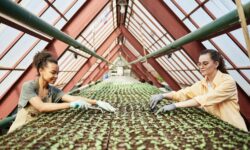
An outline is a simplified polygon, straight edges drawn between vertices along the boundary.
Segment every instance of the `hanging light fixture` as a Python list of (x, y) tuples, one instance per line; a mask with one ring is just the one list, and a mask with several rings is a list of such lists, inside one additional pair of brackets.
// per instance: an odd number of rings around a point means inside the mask
[(118, 2), (118, 5), (120, 5), (120, 13), (123, 14), (125, 13), (125, 8), (126, 10), (125, 6), (127, 5), (126, 2), (127, 1), (121, 0)]
[(120, 9), (120, 13), (123, 14), (125, 13), (125, 6), (123, 5), (119, 5), (121, 6)]

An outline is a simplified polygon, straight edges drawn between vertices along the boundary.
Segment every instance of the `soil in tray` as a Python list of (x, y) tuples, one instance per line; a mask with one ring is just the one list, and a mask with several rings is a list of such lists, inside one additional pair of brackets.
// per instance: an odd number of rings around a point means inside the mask
[[(80, 93), (89, 97), (95, 97), (107, 101), (117, 108), (117, 112), (113, 114), (107, 112), (101, 113), (97, 110), (82, 111), (80, 110), (70, 109), (44, 115), (37, 120), (28, 124), (24, 127), (14, 133), (0, 138), (0, 148), (14, 148), (19, 146), (24, 149), (51, 148), (57, 148), (73, 149), (77, 148), (84, 149), (106, 149), (108, 145), (108, 149), (189, 149), (250, 149), (250, 135), (231, 126), (198, 109), (180, 109), (161, 115), (155, 115), (149, 111), (148, 102), (151, 94), (160, 93), (157, 89), (145, 84), (136, 84), (136, 86), (116, 86), (110, 85), (102, 87), (98, 85), (92, 87)], [(159, 108), (168, 102), (157, 105)], [(48, 134), (44, 135), (45, 131)], [(4, 143), (5, 147), (2, 146)], [(64, 139), (64, 141), (59, 140)]]

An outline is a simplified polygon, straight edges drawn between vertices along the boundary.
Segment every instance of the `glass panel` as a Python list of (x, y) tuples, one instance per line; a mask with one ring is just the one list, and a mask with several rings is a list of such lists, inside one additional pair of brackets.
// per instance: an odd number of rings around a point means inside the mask
[(60, 30), (61, 28), (62, 30), (62, 27), (67, 23), (62, 17), (59, 22), (55, 23), (57, 24), (53, 26)]
[(1, 61), (0, 59), (0, 66), (8, 67), (12, 67), (26, 52), (34, 43), (37, 39), (27, 34), (25, 34), (15, 45), (5, 56)]
[(175, 52), (175, 53), (180, 59), (180, 61), (181, 59), (184, 63), (188, 68), (189, 69), (191, 70), (194, 69), (196, 68), (184, 57), (186, 56), (182, 56), (184, 55), (178, 51)]
[(138, 7), (139, 8), (142, 10), (142, 13), (143, 11), (145, 15), (143, 16), (145, 16), (151, 20), (154, 24), (154, 26), (157, 26), (157, 30), (158, 29), (163, 33), (165, 34), (166, 32), (163, 28), (159, 23), (160, 22), (156, 21), (156, 19), (151, 15), (152, 14), (148, 12), (142, 4), (138, 1), (134, 1), (134, 2)]
[[(145, 38), (143, 42), (142, 40), (139, 33), (135, 32), (137, 31), (131, 28), (130, 27), (135, 25), (130, 25), (129, 30), (130, 31), (131, 31), (131, 35), (132, 33), (134, 37), (142, 44), (142, 42), (144, 47), (149, 47), (149, 44), (147, 43), (151, 43)], [(131, 30), (130, 30), (130, 29), (131, 29)]]
[(189, 28), (190, 32), (191, 30), (192, 32), (197, 30), (197, 29), (193, 23), (188, 19), (186, 19), (183, 21), (185, 25)]
[(10, 45), (21, 32), (11, 27), (7, 26), (3, 24), (1, 24), (0, 27), (0, 42), (1, 40), (0, 49), (0, 54)]
[[(249, 59), (239, 48), (227, 35), (223, 35), (213, 38), (213, 40), (223, 51), (238, 67), (245, 66), (250, 66), (250, 61)], [(235, 57), (236, 56), (238, 57)]]
[[(231, 32), (230, 33), (234, 35), (234, 36), (237, 40), (238, 41), (239, 41), (242, 46), (246, 49), (247, 49), (245, 40), (243, 35), (242, 28), (235, 30)], [(250, 35), (250, 31), (249, 29), (249, 33)]]
[(51, 8), (47, 9), (47, 10), (40, 18), (45, 21), (51, 25), (53, 25), (54, 21), (61, 16), (52, 8)]
[(65, 72), (59, 72), (58, 75), (58, 77), (54, 85), (60, 85), (61, 83), (61, 79), (64, 75)]
[(174, 55), (172, 52), (172, 60), (173, 58), (178, 65), (179, 66), (180, 66), (182, 70), (187, 70), (188, 69), (182, 62), (182, 60), (181, 60), (175, 56), (175, 52)]
[(248, 96), (250, 96), (250, 85), (237, 71), (233, 70), (228, 70), (229, 74), (235, 79), (233, 80), (237, 80), (236, 81), (241, 88), (245, 91)]
[(85, 65), (85, 62), (89, 59), (86, 59), (82, 57), (81, 58), (80, 63), (78, 63), (75, 70), (78, 71), (79, 71), (79, 68), (80, 70), (83, 65), (84, 63)]
[(74, 75), (76, 73), (74, 72), (70, 72), (67, 76), (67, 78), (62, 82), (65, 83), (71, 82), (70, 81)]
[(180, 73), (181, 72), (176, 71), (172, 71), (175, 72), (178, 76), (178, 78), (179, 76), (182, 82), (179, 82), (183, 84), (188, 84), (188, 83)]
[(159, 30), (158, 29), (155, 25), (156, 24), (152, 24), (154, 23), (150, 21), (152, 20), (149, 20), (147, 16), (145, 16), (136, 6), (132, 7), (135, 8), (133, 10), (137, 12), (138, 15), (142, 18), (143, 22), (144, 28), (146, 28), (145, 24), (147, 24), (147, 29), (148, 27), (152, 28), (153, 31), (151, 32), (155, 32), (153, 33), (159, 35), (157, 36), (162, 36), (163, 33)]
[(100, 46), (108, 37), (112, 32), (114, 30), (112, 28), (108, 28), (110, 29), (105, 33), (103, 34), (99, 40), (99, 41), (96, 42), (94, 46), (95, 50), (97, 50)]
[[(74, 54), (72, 54), (74, 53), (70, 54), (69, 59), (67, 59), (67, 61), (65, 62), (67, 62), (63, 68), (61, 66), (62, 70), (63, 71), (75, 71), (71, 69), (74, 69), (72, 68), (74, 65), (76, 59), (74, 58)], [(76, 58), (79, 59), (79, 57)]]
[(241, 73), (242, 71), (244, 75), (249, 79), (250, 79), (250, 70), (248, 69), (246, 70), (241, 70)]
[(165, 46), (169, 45), (171, 43), (165, 36), (163, 38), (162, 36), (162, 40), (164, 41)]
[(199, 27), (201, 27), (213, 21), (211, 18), (203, 9), (199, 8), (198, 10), (193, 13), (190, 17), (197, 23)]
[(215, 49), (213, 50), (217, 49), (212, 45), (210, 41), (206, 40), (208, 41), (203, 41), (202, 44), (208, 49)]
[(193, 83), (193, 82), (187, 74), (183, 71), (178, 71), (181, 73), (185, 80), (189, 85)]
[(105, 57), (109, 54), (111, 50), (113, 50), (116, 45), (116, 41), (114, 41), (110, 46), (103, 54), (102, 56)]
[(95, 19), (82, 34), (82, 35), (88, 42), (90, 44), (95, 47), (91, 48), (91, 50), (96, 50), (110, 34), (114, 29), (116, 27), (113, 27), (113, 19), (110, 2)]
[(1, 70), (0, 68), (0, 79), (9, 71), (7, 70)]
[(62, 70), (65, 66), (66, 63), (64, 63), (68, 60), (66, 59), (69, 59), (70, 55), (72, 55), (72, 53), (68, 51), (66, 51), (58, 60), (58, 65), (63, 68), (59, 69)]
[(176, 80), (174, 81), (177, 81), (179, 84), (181, 81), (178, 76), (175, 76), (177, 75), (173, 72), (168, 70), (172, 70), (168, 67), (169, 66), (165, 64), (167, 63), (163, 62), (163, 60), (159, 58), (155, 60), (163, 67), (165, 71), (169, 73), (172, 78)]
[(0, 92), (0, 96), (2, 96), (15, 82), (22, 74), (24, 71), (12, 71), (2, 82), (0, 85), (0, 90), (1, 88)]
[(126, 40), (125, 44), (130, 51), (137, 57), (141, 56), (139, 52)]
[(165, 43), (164, 43), (160, 40), (159, 39), (158, 43), (161, 48), (166, 46)]
[(194, 9), (199, 5), (194, 1), (196, 0), (189, 0), (187, 1), (183, 0), (185, 1), (181, 0), (177, 0), (175, 1), (179, 4), (178, 5), (182, 7), (182, 10), (183, 8), (188, 15), (193, 9)]
[(226, 68), (230, 67), (228, 68), (233, 68), (231, 64), (225, 59), (224, 60)]
[(42, 9), (45, 9), (43, 8), (47, 7), (47, 3), (43, 0), (23, 0), (18, 4), (23, 7), (30, 12), (36, 15), (38, 15)]
[(181, 49), (181, 55), (182, 53), (185, 57), (185, 58), (189, 60), (189, 63), (190, 61), (193, 66), (197, 69), (198, 69), (198, 68), (195, 62), (189, 57), (185, 51)]
[(170, 71), (171, 72), (168, 72), (173, 79), (178, 83), (182, 83), (182, 81), (180, 79), (174, 72)]
[(71, 72), (63, 72), (60, 79), (58, 78), (60, 80), (56, 80), (59, 82), (55, 84), (58, 86), (63, 86), (67, 83), (69, 82), (66, 82), (68, 77), (70, 76)]
[(173, 37), (169, 34), (166, 34), (166, 37), (172, 42), (174, 42), (175, 41)]
[(216, 18), (218, 18), (222, 16), (235, 9), (235, 5), (234, 5), (233, 1), (223, 0), (217, 1), (219, 0), (210, 0), (212, 1), (208, 1), (205, 5)]
[(17, 67), (18, 68), (23, 68), (25, 69), (32, 63), (34, 55), (38, 52), (42, 51), (47, 46), (48, 42), (44, 41), (40, 41), (27, 56), (21, 61)]
[(168, 6), (169, 7), (170, 7), (175, 14), (181, 19), (182, 19), (186, 16), (175, 6), (177, 5), (173, 4), (170, 0), (164, 0), (164, 1)]
[(67, 71), (77, 71), (78, 70), (77, 67), (78, 69), (81, 61), (82, 61), (82, 57), (78, 56), (80, 57), (77, 57), (77, 59), (73, 58), (69, 61), (73, 63), (67, 65), (65, 68)]
[(68, 66), (72, 64), (74, 62), (72, 61), (74, 58), (74, 54), (70, 52), (66, 53), (65, 52), (65, 57), (63, 58), (66, 58), (61, 60), (60, 58), (60, 62), (59, 60), (60, 63), (59, 66), (61, 71), (66, 71)]
[(173, 66), (175, 66), (173, 67), (177, 70), (181, 69), (180, 68), (176, 63), (173, 58), (168, 58), (165, 56), (164, 55), (165, 58), (168, 62), (170, 64)]
[(59, 11), (59, 12), (63, 13), (72, 3), (74, 1), (64, 1), (56, 0), (53, 4)]
[(69, 19), (73, 16), (76, 12), (86, 1), (87, 0), (78, 0), (75, 4), (65, 15), (66, 18)]
[(136, 30), (135, 32), (137, 33), (136, 36), (137, 34), (136, 38), (137, 36), (142, 42), (142, 34), (144, 36), (143, 39), (145, 40), (148, 38), (145, 38), (146, 33), (147, 34), (145, 30), (142, 28), (141, 30), (141, 24), (137, 21), (139, 21), (139, 19), (135, 14), (134, 17), (130, 19), (130, 26), (134, 27), (132, 28)]
[(161, 59), (157, 59), (157, 60), (166, 71), (168, 71), (172, 69), (160, 58)]
[[(193, 79), (193, 81), (195, 81), (196, 82), (200, 80), (192, 73), (194, 72), (188, 71), (185, 72)], [(194, 83), (194, 82), (193, 82), (193, 83)]]
[(203, 77), (199, 71), (191, 71), (195, 74), (196, 74), (197, 77), (199, 77), (199, 80), (203, 79)]
[(87, 78), (87, 77), (93, 72), (89, 71), (85, 73), (82, 79), (83, 80)]

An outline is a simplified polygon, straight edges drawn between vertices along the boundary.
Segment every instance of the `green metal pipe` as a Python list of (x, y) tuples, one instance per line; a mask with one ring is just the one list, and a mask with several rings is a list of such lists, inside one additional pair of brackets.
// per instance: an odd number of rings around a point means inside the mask
[[(129, 63), (130, 64), (134, 64), (141, 61), (145, 61), (148, 58), (153, 57), (157, 55), (163, 54), (175, 51), (177, 49), (178, 49), (185, 44), (189, 43), (193, 41), (201, 39), (210, 35), (214, 33), (225, 29), (237, 23), (239, 23), (239, 19), (237, 10), (233, 10), (227, 14), (217, 19), (201, 28), (182, 37), (178, 39), (172, 43), (160, 49), (142, 57)], [(246, 3), (248, 4), (243, 5), (243, 7), (245, 14), (246, 19), (249, 19), (250, 17), (250, 2)]]
[(86, 47), (69, 36), (61, 31), (52, 26), (36, 16), (31, 13), (18, 5), (10, 0), (0, 0), (0, 13), (1, 13), (31, 28), (50, 36), (55, 38), (68, 44), (69, 45), (81, 50), (97, 58), (108, 63), (111, 63), (99, 55), (98, 55), (93, 51), (90, 50)]
[(3, 128), (7, 126), (8, 124), (14, 120), (15, 120), (16, 115), (12, 115), (14, 116), (7, 117), (2, 120), (0, 120), (0, 128)]

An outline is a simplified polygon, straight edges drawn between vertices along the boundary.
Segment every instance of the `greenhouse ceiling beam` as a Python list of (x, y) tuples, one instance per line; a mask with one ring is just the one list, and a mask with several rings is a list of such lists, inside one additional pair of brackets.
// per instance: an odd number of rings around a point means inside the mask
[[(179, 90), (180, 88), (180, 86), (178, 84), (163, 68), (154, 58), (149, 58), (147, 61), (157, 72), (164, 80), (173, 90)], [(134, 48), (138, 51), (140, 55), (144, 56), (144, 52), (143, 47), (135, 37), (123, 26), (119, 27), (121, 28), (122, 33), (124, 36)], [(146, 53), (147, 54), (148, 54), (147, 50)]]
[[(89, 76), (83, 81), (83, 85), (87, 84), (93, 81), (97, 81), (95, 79), (98, 74), (98, 73), (103, 72), (104, 74), (104, 71), (108, 70), (108, 66), (105, 70), (105, 66), (106, 64), (102, 62), (98, 64), (98, 65), (90, 75), (91, 76)], [(106, 59), (112, 62), (113, 60), (114, 62), (115, 57), (116, 59), (119, 53), (119, 49), (114, 49), (108, 54), (110, 55), (107, 55)]]
[[(89, 24), (108, 3), (110, 1), (106, 0), (101, 0), (103, 1), (95, 0), (90, 0), (92, 1), (88, 1), (82, 6), (79, 9), (66, 25), (62, 28), (62, 32), (63, 31), (70, 35), (71, 37), (76, 38)], [(3, 95), (0, 99), (1, 99), (0, 104), (0, 119), (1, 119), (7, 116), (16, 108), (23, 83), (29, 80), (31, 80), (35, 78), (37, 73), (35, 68), (30, 65), (17, 81), (11, 86), (11, 90), (10, 90)], [(52, 54), (58, 58), (63, 55), (63, 54), (66, 50), (68, 48), (68, 44), (65, 43), (55, 39), (47, 46), (47, 48)]]
[(141, 76), (137, 73), (137, 69), (136, 71), (132, 66), (131, 71), (131, 75), (133, 73), (139, 80), (140, 82), (142, 80)]
[[(101, 69), (93, 79), (93, 81), (96, 81), (102, 77), (104, 73), (108, 71), (109, 70), (109, 66), (105, 64), (99, 64)], [(107, 56), (111, 58), (107, 59), (111, 61), (111, 62), (115, 62), (114, 61), (119, 55), (119, 51), (117, 50), (115, 54), (116, 55), (111, 56), (113, 55), (111, 54), (112, 52), (109, 53), (112, 55), (109, 55)]]
[[(138, 68), (140, 68), (146, 75), (147, 76), (148, 76), (150, 80), (154, 83), (155, 86), (160, 87), (161, 87), (161, 85), (159, 81), (153, 76), (151, 72), (149, 72), (147, 68), (142, 64), (144, 63), (136, 63), (138, 64)], [(122, 45), (121, 48), (122, 46), (122, 51), (126, 54), (133, 60), (137, 59), (137, 58), (126, 46)]]
[[(139, 0), (146, 10), (148, 10), (151, 15), (157, 20), (159, 24), (161, 24), (163, 28), (167, 31), (173, 39), (178, 39), (189, 33), (190, 33), (190, 31), (186, 26), (176, 15), (164, 2), (165, 1), (159, 1), (143, 0)], [(182, 46), (182, 47), (190, 58), (196, 63), (198, 62), (199, 55), (201, 50), (206, 48), (198, 41), (194, 41), (192, 42), (187, 44)]]
[[(146, 80), (146, 81), (150, 81), (151, 80), (149, 75), (146, 74), (148, 73), (144, 71), (148, 69), (144, 68), (141, 67), (143, 66), (139, 65), (141, 63), (139, 63), (137, 64), (130, 65), (135, 68), (133, 69), (137, 71), (135, 72), (137, 72), (142, 76), (139, 78)], [(127, 61), (131, 61), (135, 59), (132, 59), (130, 55), (125, 52), (125, 50), (120, 51), (122, 52), (123, 55), (124, 53), (125, 58)]]
[(14, 2), (13, 2), (9, 0), (1, 0), (0, 3), (0, 12), (5, 15), (18, 22), (27, 26), (32, 29), (40, 32), (44, 34), (55, 38), (56, 39), (66, 43), (71, 46), (72, 46), (77, 49), (81, 50), (99, 59), (108, 63), (110, 63), (102, 57), (98, 55), (93, 51), (89, 49), (68, 35), (49, 24), (38, 17), (31, 13)]
[[(97, 74), (94, 78), (93, 81), (98, 81), (98, 79), (102, 79), (101, 78), (104, 74), (105, 73), (109, 70), (109, 67), (107, 65), (103, 67)], [(114, 59), (118, 57), (119, 54), (117, 53), (116, 57), (114, 57)], [(112, 62), (113, 62), (113, 61), (112, 60)]]
[[(141, 69), (138, 65), (134, 64), (130, 66), (133, 68), (131, 69), (135, 70), (135, 72), (139, 74), (141, 80), (142, 79), (149, 81), (149, 79), (150, 81), (149, 76), (147, 76), (143, 69)], [(127, 62), (134, 60), (127, 54), (123, 51), (121, 51), (122, 56), (124, 57)]]
[[(143, 79), (144, 80), (148, 80), (148, 77), (142, 72), (141, 71), (136, 65), (131, 65), (132, 69), (137, 76), (140, 80)], [(132, 61), (132, 59), (128, 57), (128, 55), (123, 52), (121, 52), (121, 54), (125, 59), (127, 61)]]
[[(83, 65), (70, 81), (67, 84), (63, 89), (64, 92), (67, 92), (71, 90), (80, 80), (84, 75), (96, 61), (97, 60), (96, 58), (91, 56)], [(116, 28), (110, 35), (102, 44), (97, 50), (96, 53), (102, 56), (104, 53), (117, 38), (121, 33), (120, 29), (118, 28)]]
[[(234, 10), (221, 17), (210, 23), (193, 32), (187, 34), (166, 46), (149, 54), (138, 59), (129, 63), (129, 64), (133, 64), (138, 62), (143, 61), (147, 59), (152, 57), (156, 57), (161, 55), (173, 52), (179, 49), (184, 45), (194, 41), (200, 40), (205, 37), (216, 32), (223, 30), (230, 27), (232, 25), (239, 23), (239, 19), (238, 15), (237, 10)], [(250, 19), (250, 2), (243, 6), (246, 18)], [(168, 23), (172, 22), (168, 19), (167, 19)], [(176, 31), (177, 28), (179, 30), (176, 26), (174, 31)], [(166, 19), (167, 17), (165, 15), (161, 15), (164, 16)], [(155, 6), (155, 0), (153, 3), (154, 3)], [(161, 13), (164, 14), (164, 13), (162, 11)], [(143, 2), (148, 1), (146, 0)]]

